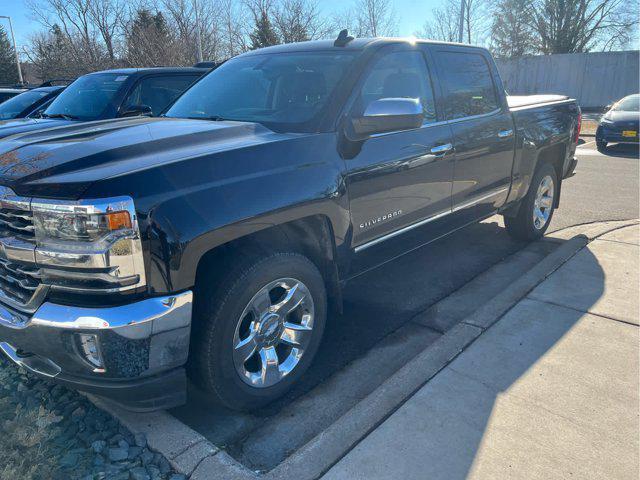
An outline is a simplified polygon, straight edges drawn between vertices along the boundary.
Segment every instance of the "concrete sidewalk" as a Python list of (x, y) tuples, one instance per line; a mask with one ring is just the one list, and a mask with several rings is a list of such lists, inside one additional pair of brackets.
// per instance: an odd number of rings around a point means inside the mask
[(322, 479), (520, 479), (578, 478), (583, 479), (637, 479), (639, 475), (639, 281), (640, 229), (635, 225), (606, 234), (593, 241), (528, 295), (327, 472)]

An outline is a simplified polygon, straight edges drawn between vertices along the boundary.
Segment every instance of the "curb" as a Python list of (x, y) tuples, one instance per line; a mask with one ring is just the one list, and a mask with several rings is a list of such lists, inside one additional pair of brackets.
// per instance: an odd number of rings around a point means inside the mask
[(388, 418), (418, 390), (444, 368), (518, 302), (595, 238), (617, 229), (638, 224), (638, 219), (629, 221), (599, 222), (571, 227), (551, 233), (549, 237), (566, 241), (514, 283), (448, 331), (399, 370), (326, 429), (269, 472), (260, 474), (248, 469), (195, 431), (164, 411), (145, 413), (130, 412), (110, 402), (91, 395), (86, 395), (94, 404), (116, 418), (134, 434), (141, 433), (146, 436), (149, 447), (165, 456), (175, 470), (195, 480), (251, 480), (260, 479), (271, 480), (295, 478), (299, 480), (312, 480), (321, 476), (343, 457), (361, 440)]

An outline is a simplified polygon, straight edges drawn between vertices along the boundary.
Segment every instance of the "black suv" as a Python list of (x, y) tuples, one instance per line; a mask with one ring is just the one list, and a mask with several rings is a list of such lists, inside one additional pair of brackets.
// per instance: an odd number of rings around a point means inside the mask
[(186, 67), (158, 67), (156, 68), (131, 68), (102, 71), (88, 74), (80, 77), (72, 83), (40, 114), (40, 118), (14, 119), (0, 122), (0, 138), (20, 133), (65, 125), (76, 122), (83, 122), (144, 115), (154, 116), (159, 114), (183, 92), (210, 69)]

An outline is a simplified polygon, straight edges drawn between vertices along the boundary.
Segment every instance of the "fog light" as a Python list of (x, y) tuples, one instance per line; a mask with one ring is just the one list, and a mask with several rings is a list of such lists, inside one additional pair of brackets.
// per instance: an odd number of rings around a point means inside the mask
[(78, 336), (80, 350), (86, 360), (94, 367), (94, 372), (104, 372), (104, 364), (97, 335), (93, 334), (77, 334)]

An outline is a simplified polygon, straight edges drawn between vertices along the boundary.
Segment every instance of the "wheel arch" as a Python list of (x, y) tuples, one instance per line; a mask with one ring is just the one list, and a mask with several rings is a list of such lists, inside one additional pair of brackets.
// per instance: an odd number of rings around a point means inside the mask
[(567, 148), (565, 144), (561, 142), (559, 142), (541, 149), (537, 156), (534, 172), (542, 162), (549, 162), (553, 167), (556, 173), (557, 179), (557, 192), (554, 196), (554, 207), (556, 210), (559, 206), (559, 202), (561, 194), (563, 171)]
[(278, 251), (288, 251), (301, 254), (308, 258), (316, 265), (324, 279), (331, 308), (342, 311), (342, 294), (340, 284), (339, 272), (337, 267), (335, 237), (331, 221), (326, 215), (318, 214), (304, 217), (268, 227), (239, 237), (219, 245), (214, 246), (203, 252), (198, 261), (194, 274), (194, 287), (197, 293), (199, 283), (206, 274), (208, 281), (212, 280), (212, 271), (214, 281), (230, 268), (243, 256), (256, 256)]
[(541, 148), (532, 156), (532, 160), (523, 164), (523, 167), (527, 165), (520, 174), (520, 180), (517, 184), (520, 188), (515, 188), (513, 194), (515, 198), (503, 209), (500, 213), (508, 217), (513, 217), (517, 215), (520, 204), (527, 194), (529, 190), (535, 172), (541, 163), (548, 162), (554, 167), (558, 180), (557, 193), (554, 197), (554, 208), (558, 208), (562, 186), (563, 168), (567, 152), (567, 145), (563, 142), (557, 142)]

